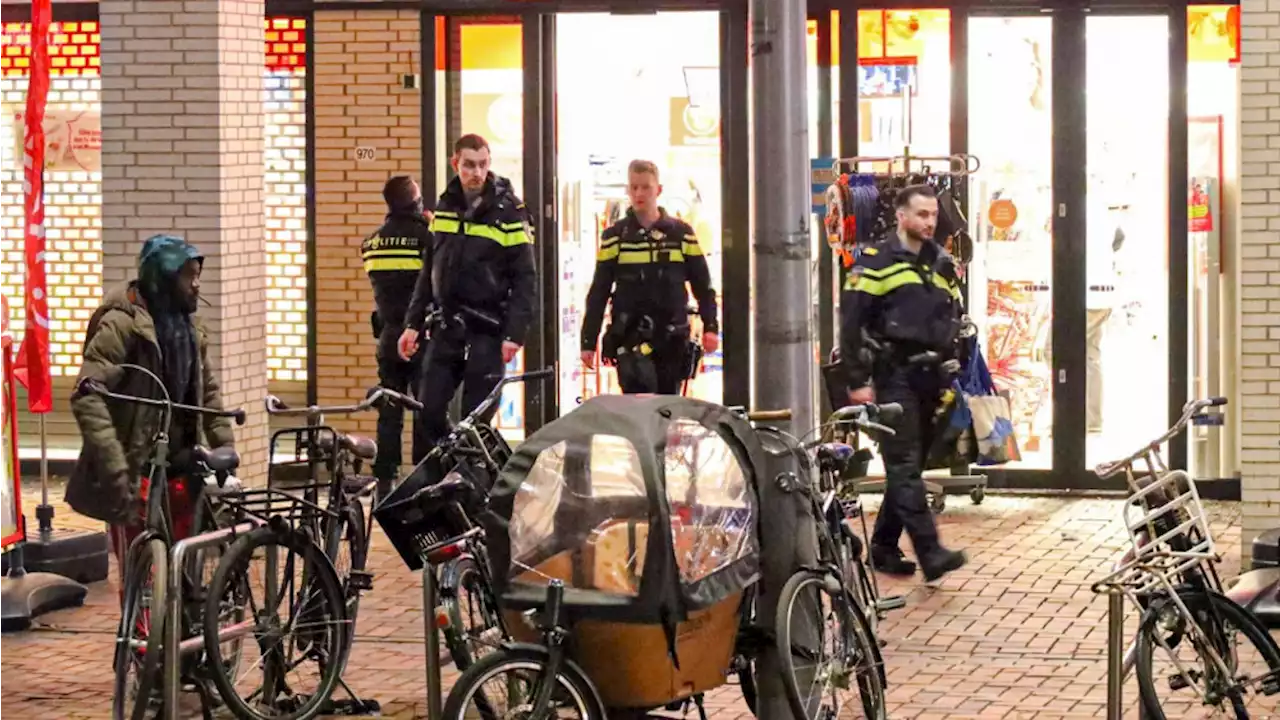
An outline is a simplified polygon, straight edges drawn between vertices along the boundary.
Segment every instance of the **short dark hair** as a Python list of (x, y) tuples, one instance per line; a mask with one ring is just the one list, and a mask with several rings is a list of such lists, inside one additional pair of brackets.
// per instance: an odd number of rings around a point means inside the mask
[(384, 186), (383, 196), (389, 209), (396, 210), (406, 208), (412, 205), (417, 198), (418, 193), (414, 186), (414, 179), (408, 175), (399, 175), (390, 178)]
[(461, 136), (454, 144), (453, 151), (455, 155), (459, 154), (462, 150), (471, 150), (475, 151), (490, 150), (489, 145), (485, 139), (478, 134), (471, 133)]
[(901, 209), (906, 208), (914, 197), (920, 197), (936, 199), (937, 195), (933, 187), (923, 184), (913, 184), (905, 187), (899, 190), (896, 195), (894, 201), (894, 205), (895, 209)]

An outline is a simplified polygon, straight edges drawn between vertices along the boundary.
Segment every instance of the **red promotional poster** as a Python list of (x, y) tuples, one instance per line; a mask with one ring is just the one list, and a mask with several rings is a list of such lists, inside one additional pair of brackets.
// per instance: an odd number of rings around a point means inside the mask
[(1189, 190), (1188, 212), (1189, 232), (1211, 232), (1213, 228), (1213, 221), (1210, 198), (1202, 182), (1194, 181)]
[(25, 539), (25, 531), (21, 514), (18, 445), (16, 415), (17, 404), (12, 374), (12, 337), (9, 326), (9, 310), (4, 298), (0, 298), (0, 384), (0, 435), (3, 439), (0, 449), (0, 465), (3, 469), (0, 479), (0, 551), (6, 552)]
[(25, 276), (25, 319), (23, 340), (18, 352), (15, 376), (28, 390), (28, 409), (35, 413), (48, 413), (52, 407), (49, 337), (50, 327), (45, 268), (45, 242), (43, 184), (46, 144), (43, 125), (50, 82), (50, 63), (48, 49), (48, 38), (52, 15), (51, 0), (32, 0), (31, 59), (25, 118), (24, 156), (25, 233), (24, 238)]

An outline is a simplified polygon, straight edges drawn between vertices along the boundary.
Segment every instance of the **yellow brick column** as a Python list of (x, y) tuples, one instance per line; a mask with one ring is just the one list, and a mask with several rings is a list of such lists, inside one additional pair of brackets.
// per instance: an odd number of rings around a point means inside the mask
[(243, 458), (241, 478), (258, 483), (266, 478), (267, 419), (261, 403), (267, 392), (265, 262), (263, 199), (263, 136), (264, 0), (222, 0), (206, 3), (106, 0), (100, 3), (102, 68), (103, 188), (103, 281), (106, 288), (133, 278), (142, 239), (159, 232), (181, 234), (206, 255), (201, 293), (211, 305), (199, 311), (211, 334), (210, 361), (228, 406), (243, 406), (250, 412), (247, 424), (236, 429), (237, 447)]
[[(380, 192), (387, 178), (399, 174), (421, 175), (420, 92), (403, 89), (402, 76), (419, 72), (419, 16), (416, 11), (360, 10), (327, 11), (319, 8), (314, 16), (315, 170), (316, 181), (317, 387), (320, 404), (343, 404), (358, 401), (378, 381), (369, 318), (373, 305), (372, 294), (359, 257), (359, 243), (383, 221), (386, 207)], [(377, 416), (369, 414), (344, 423), (335, 418), (333, 423), (347, 431), (374, 434)], [(356, 148), (372, 148), (373, 159), (357, 158)], [(403, 445), (406, 462), (410, 445)]]

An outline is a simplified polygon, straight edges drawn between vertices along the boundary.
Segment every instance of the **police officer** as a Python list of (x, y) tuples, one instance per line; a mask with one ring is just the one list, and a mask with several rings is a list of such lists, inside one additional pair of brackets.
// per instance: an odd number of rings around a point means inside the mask
[[(373, 333), (378, 340), (376, 355), (380, 384), (398, 392), (409, 392), (416, 384), (419, 365), (416, 358), (408, 362), (399, 356), (397, 344), (404, 328), (405, 317), (415, 284), (424, 266), (424, 260), (431, 246), (432, 237), (424, 211), (423, 199), (418, 185), (410, 176), (394, 176), (384, 186), (383, 194), (388, 210), (384, 224), (361, 243), (361, 251), (364, 267), (373, 289), (376, 309), (372, 316)], [(404, 417), (404, 409), (389, 403), (380, 408), (377, 429), (378, 454), (373, 469), (383, 496), (390, 491), (401, 463), (401, 440)], [(425, 448), (419, 446), (415, 437), (412, 455), (415, 465), (425, 453)]]
[(895, 198), (897, 234), (864, 251), (848, 276), (841, 302), (841, 360), (848, 376), (851, 403), (900, 403), (904, 412), (894, 435), (880, 444), (887, 479), (884, 499), (876, 521), (870, 552), (877, 568), (892, 575), (913, 576), (917, 566), (904, 558), (898, 544), (903, 529), (907, 530), (926, 581), (933, 581), (965, 565), (965, 554), (943, 548), (927, 503), (922, 474), (942, 391), (958, 366), (954, 353), (963, 308), (953, 261), (933, 240), (939, 208), (935, 192), (929, 186), (915, 185), (900, 189)]
[(589, 369), (595, 368), (597, 343), (607, 302), (612, 298), (611, 324), (605, 334), (602, 357), (617, 363), (618, 381), (624, 393), (679, 394), (682, 382), (691, 376), (695, 359), (691, 352), (686, 283), (692, 288), (703, 324), (702, 349), (713, 353), (718, 347), (717, 303), (706, 260), (690, 225), (669, 215), (657, 203), (662, 190), (656, 164), (638, 159), (629, 164), (627, 194), (631, 205), (624, 218), (602, 232), (594, 277), (587, 296), (581, 341), (582, 362)]
[(418, 400), (425, 406), (415, 427), (415, 439), (426, 452), (448, 433), (447, 407), (461, 383), (463, 387), (463, 413), (470, 413), (483, 401), (523, 344), (533, 316), (536, 282), (531, 233), (525, 206), (515, 195), (508, 180), (490, 172), (491, 151), (484, 137), (469, 133), (455, 143), (451, 164), (457, 174), (439, 198), (430, 227), (436, 237), (425, 268), (418, 276), (399, 343), (400, 358), (408, 359), (416, 352), (422, 332), (430, 334)]

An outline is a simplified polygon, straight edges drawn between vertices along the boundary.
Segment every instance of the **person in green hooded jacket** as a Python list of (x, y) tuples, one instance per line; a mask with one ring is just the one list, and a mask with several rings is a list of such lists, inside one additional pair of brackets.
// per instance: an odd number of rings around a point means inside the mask
[[(124, 362), (146, 367), (162, 379), (173, 402), (216, 408), (222, 407), (218, 383), (209, 367), (207, 333), (196, 316), (203, 259), (195, 247), (176, 236), (156, 235), (146, 240), (139, 255), (138, 279), (108, 291), (88, 325), (77, 386), (86, 379), (94, 379), (116, 393), (161, 399), (164, 395), (147, 374), (119, 367)], [(121, 559), (131, 539), (141, 530), (144, 519), (142, 475), (161, 416), (161, 409), (127, 402), (110, 402), (93, 393), (74, 396), (71, 407), (82, 434), (82, 450), (66, 488), (65, 502), (78, 513), (110, 523), (113, 549)], [(170, 502), (174, 512), (174, 535), (181, 538), (189, 529), (191, 517), (183, 517), (180, 508), (193, 509), (194, 496), (184, 497), (171, 491), (181, 486), (182, 460), (197, 443), (213, 448), (233, 445), (233, 435), (229, 419), (174, 412), (170, 427)]]

